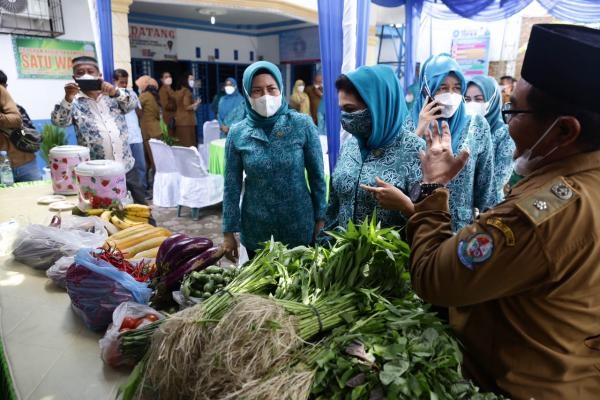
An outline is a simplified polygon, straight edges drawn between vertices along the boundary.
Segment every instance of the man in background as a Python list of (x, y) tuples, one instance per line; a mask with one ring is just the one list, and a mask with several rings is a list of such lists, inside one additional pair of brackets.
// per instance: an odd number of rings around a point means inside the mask
[(114, 160), (122, 163), (126, 172), (126, 183), (135, 203), (146, 204), (145, 192), (137, 172), (134, 168), (135, 161), (128, 143), (125, 114), (135, 108), (136, 104), (133, 98), (124, 91), (120, 91), (110, 83), (103, 80), (97, 60), (88, 56), (83, 56), (72, 59), (73, 78), (86, 85), (85, 89), (81, 88), (77, 82), (69, 82), (64, 86), (65, 96), (55, 107), (51, 114), (52, 123), (57, 126), (64, 127), (74, 124), (78, 145), (89, 147), (91, 160), (101, 159)]
[(36, 161), (34, 153), (24, 152), (15, 147), (7, 135), (15, 129), (24, 126), (30, 128), (35, 129), (25, 109), (14, 102), (7, 90), (7, 77), (5, 73), (0, 70), (0, 130), (6, 133), (0, 133), (0, 150), (7, 151), (11, 164), (15, 182), (21, 182), (39, 180), (41, 179), (41, 173)]

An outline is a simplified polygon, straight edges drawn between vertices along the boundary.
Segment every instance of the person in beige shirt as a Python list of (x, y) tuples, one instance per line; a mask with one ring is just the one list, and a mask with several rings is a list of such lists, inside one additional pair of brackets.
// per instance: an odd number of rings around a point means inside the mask
[(160, 139), (162, 135), (160, 123), (161, 111), (159, 94), (157, 81), (147, 75), (143, 75), (136, 80), (136, 85), (140, 93), (139, 98), (141, 108), (140, 123), (146, 159), (147, 172), (151, 175), (155, 171), (155, 167), (149, 142), (150, 139)]
[(522, 68), (521, 77), (502, 113), (515, 144), (515, 171), (523, 177), (511, 190), (504, 202), (482, 213), (473, 223), (453, 234), (448, 211), (448, 190), (444, 187), (467, 161), (468, 151), (453, 157), (448, 123), (442, 123), (442, 137), (435, 124), (427, 138), (428, 150), (422, 158), (423, 182), (412, 190), (410, 199), (398, 190), (382, 182), (376, 187), (367, 187), (376, 197), (382, 207), (396, 208), (411, 216), (407, 226), (407, 235), (412, 251), (409, 268), (414, 291), (425, 301), (435, 305), (449, 307), (450, 324), (464, 347), (464, 371), (484, 391), (495, 391), (516, 400), (594, 400), (600, 397), (600, 247), (597, 239), (600, 235), (600, 113), (595, 96), (600, 80), (595, 68), (600, 62), (600, 31), (582, 26), (554, 24), (533, 25)]

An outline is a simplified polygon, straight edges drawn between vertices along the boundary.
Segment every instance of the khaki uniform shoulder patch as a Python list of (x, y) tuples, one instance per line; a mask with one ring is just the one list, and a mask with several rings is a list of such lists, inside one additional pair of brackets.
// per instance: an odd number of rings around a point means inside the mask
[(537, 226), (541, 224), (573, 203), (581, 196), (566, 182), (564, 178), (560, 177), (543, 186), (534, 193), (518, 201), (515, 205)]

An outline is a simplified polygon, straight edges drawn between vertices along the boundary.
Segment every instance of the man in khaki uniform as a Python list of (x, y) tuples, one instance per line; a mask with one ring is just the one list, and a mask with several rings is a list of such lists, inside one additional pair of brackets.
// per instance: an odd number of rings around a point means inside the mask
[(600, 90), (600, 78), (596, 70), (600, 62), (600, 31), (579, 26), (551, 24), (533, 26), (519, 81), (503, 114), (515, 143), (516, 171), (525, 177), (514, 186), (504, 202), (482, 213), (478, 219), (454, 235), (451, 229), (446, 184), (463, 166), (469, 153), (452, 156), (448, 124), (442, 123), (442, 137), (435, 125), (428, 141), (428, 151), (422, 158), (423, 182), (411, 192), (411, 199), (383, 183), (376, 188), (370, 187), (383, 207), (400, 209), (410, 216), (407, 235), (412, 247), (410, 270), (414, 289), (426, 301), (435, 305), (450, 307), (450, 324), (463, 344), (465, 372), (485, 391), (499, 392), (513, 399), (560, 400), (600, 400), (600, 191), (600, 107), (596, 97)]

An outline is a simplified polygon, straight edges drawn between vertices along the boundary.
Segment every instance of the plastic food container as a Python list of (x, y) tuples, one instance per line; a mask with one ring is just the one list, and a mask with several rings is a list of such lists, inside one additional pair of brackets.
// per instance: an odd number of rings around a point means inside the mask
[(111, 160), (92, 160), (81, 163), (75, 168), (75, 172), (79, 186), (79, 202), (78, 206), (82, 211), (91, 208), (105, 208), (113, 204), (123, 203), (127, 203), (126, 174), (123, 164), (119, 162)]
[(78, 194), (78, 187), (74, 169), (77, 165), (90, 159), (90, 152), (87, 147), (72, 145), (54, 146), (49, 152), (50, 168), (50, 172), (54, 193), (66, 195), (73, 194)]

